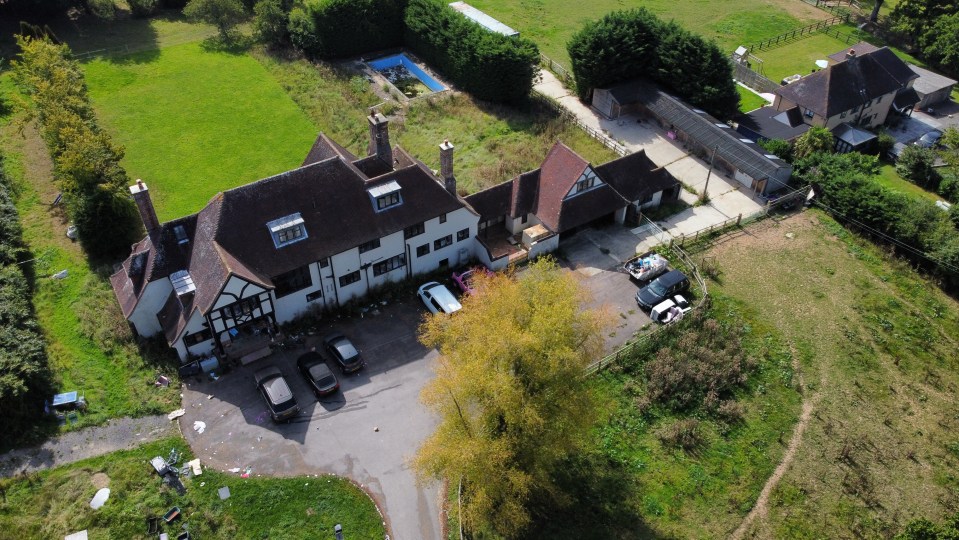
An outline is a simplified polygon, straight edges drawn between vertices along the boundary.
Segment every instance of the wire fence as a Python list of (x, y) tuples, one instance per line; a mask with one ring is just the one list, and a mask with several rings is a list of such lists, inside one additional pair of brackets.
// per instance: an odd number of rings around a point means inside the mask
[(734, 78), (757, 92), (763, 92), (770, 93), (779, 88), (779, 84), (767, 78), (761, 74), (753, 70), (749, 67), (738, 62), (734, 61), (732, 64), (734, 69)]
[(575, 86), (575, 80), (571, 73), (562, 65), (541, 53), (540, 56), (540, 65), (548, 69), (556, 75), (557, 75), (563, 84), (571, 88)]
[(534, 90), (532, 96), (542, 104), (557, 113), (564, 121), (572, 124), (583, 130), (589, 135), (614, 152), (621, 157), (630, 154), (631, 151), (604, 133), (584, 123), (572, 112), (550, 97), (546, 95)]
[(803, 2), (836, 15), (848, 14), (848, 10), (843, 8), (845, 7), (853, 9), (861, 9), (860, 4), (854, 0), (802, 0)]

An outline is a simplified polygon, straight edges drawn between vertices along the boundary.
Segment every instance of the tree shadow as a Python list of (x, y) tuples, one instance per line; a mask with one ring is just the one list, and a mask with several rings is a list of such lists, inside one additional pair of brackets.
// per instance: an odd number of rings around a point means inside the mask
[(587, 456), (571, 459), (560, 468), (556, 478), (558, 486), (569, 498), (561, 502), (544, 499), (534, 499), (530, 504), (532, 522), (523, 538), (530, 540), (538, 538), (565, 539), (598, 538), (618, 539), (623, 538), (669, 539), (647, 526), (636, 504), (636, 491), (638, 487), (632, 479), (633, 475), (621, 465), (609, 461), (595, 452)]

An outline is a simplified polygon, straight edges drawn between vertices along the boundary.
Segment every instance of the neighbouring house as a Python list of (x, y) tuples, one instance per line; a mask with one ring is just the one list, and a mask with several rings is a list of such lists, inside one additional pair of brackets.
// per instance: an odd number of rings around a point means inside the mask
[[(678, 182), (639, 152), (594, 168), (565, 146), (557, 144), (539, 169), (465, 199), (458, 196), (453, 168), (453, 145), (446, 140), (439, 146), (440, 171), (434, 172), (398, 146), (390, 145), (388, 121), (378, 113), (369, 115), (369, 156), (359, 158), (321, 133), (299, 168), (217, 194), (197, 213), (160, 224), (147, 185), (139, 180), (130, 189), (147, 233), (110, 279), (125, 318), (140, 337), (162, 334), (181, 359), (212, 354), (246, 363), (268, 355), (277, 326), (311, 309), (323, 311), (364, 295), (377, 286), (478, 259), (496, 270), (515, 260), (536, 256), (556, 248), (560, 234), (610, 215), (621, 223), (630, 209), (651, 206), (678, 194)], [(510, 256), (492, 255), (487, 240), (496, 226), (518, 236)]]
[(595, 167), (564, 144), (556, 142), (538, 169), (522, 174), (511, 180), (468, 196), (464, 199), (480, 216), (476, 252), (479, 259), (491, 268), (505, 267), (512, 257), (523, 257), (523, 250), (528, 250), (533, 255), (554, 249), (562, 237), (590, 224), (635, 222), (641, 209), (653, 207), (678, 198), (681, 185), (665, 168), (656, 166), (642, 150)]
[(453, 9), (459, 12), (467, 18), (483, 27), (491, 32), (498, 33), (510, 37), (515, 37), (519, 36), (519, 32), (480, 10), (462, 1), (458, 1), (447, 4)]
[(743, 185), (757, 193), (764, 195), (785, 187), (791, 175), (792, 166), (774, 155), (768, 153), (750, 139), (739, 136), (731, 126), (645, 82), (636, 81), (609, 88), (594, 90), (592, 104), (600, 113), (610, 118), (615, 118), (625, 114), (633, 114), (654, 120), (666, 131), (668, 137), (681, 141), (691, 152), (713, 162), (714, 166), (732, 176)]
[(811, 127), (824, 127), (834, 134), (837, 151), (869, 150), (878, 138), (871, 130), (909, 115), (921, 99), (914, 87), (920, 77), (912, 67), (900, 59), (889, 49), (863, 42), (829, 56), (829, 65), (774, 91), (775, 99), (772, 105), (737, 117), (737, 131), (752, 140), (769, 139), (795, 140)]

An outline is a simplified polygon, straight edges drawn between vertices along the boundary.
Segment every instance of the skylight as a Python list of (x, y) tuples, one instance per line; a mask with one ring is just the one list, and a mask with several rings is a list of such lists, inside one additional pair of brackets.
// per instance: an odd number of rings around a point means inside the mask
[(179, 296), (194, 292), (196, 288), (191, 276), (187, 270), (182, 270), (172, 273), (169, 277), (173, 285), (175, 292)]

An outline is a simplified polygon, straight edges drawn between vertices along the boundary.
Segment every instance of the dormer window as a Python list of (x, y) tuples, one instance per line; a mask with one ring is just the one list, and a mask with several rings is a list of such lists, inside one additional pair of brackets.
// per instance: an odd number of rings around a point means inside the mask
[(308, 236), (300, 213), (296, 213), (291, 215), (268, 222), (267, 226), (270, 231), (272, 237), (276, 248), (280, 248), (307, 238)]
[(400, 185), (395, 181), (391, 181), (384, 184), (368, 189), (368, 193), (374, 205), (374, 211), (380, 212), (392, 207), (402, 204), (402, 198), (400, 192)]

